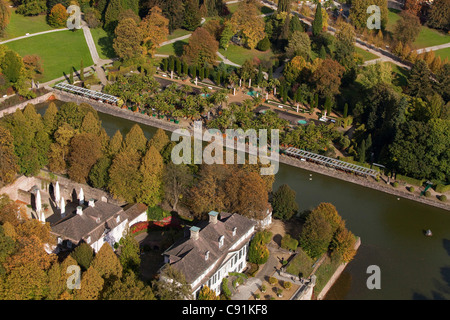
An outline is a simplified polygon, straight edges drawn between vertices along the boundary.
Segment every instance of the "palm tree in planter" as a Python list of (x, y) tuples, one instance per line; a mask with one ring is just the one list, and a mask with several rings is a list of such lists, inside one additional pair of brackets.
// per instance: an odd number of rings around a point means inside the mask
[(261, 290), (262, 293), (265, 293), (266, 291), (266, 286), (264, 285), (262, 285), (260, 290)]
[(273, 94), (275, 98), (276, 95), (276, 90), (277, 86), (281, 85), (280, 84), (280, 81), (278, 79), (272, 78), (274, 79), (270, 79), (268, 84), (273, 90)]
[(235, 95), (235, 88), (239, 80), (239, 78), (236, 74), (236, 72), (235, 74), (234, 72), (229, 75), (228, 80), (230, 84), (232, 87), (233, 91), (233, 95)]
[(281, 298), (282, 297), (282, 293), (283, 293), (282, 289), (278, 289), (277, 292), (277, 296)]
[(177, 110), (173, 111), (172, 116), (175, 120), (175, 123), (179, 123), (179, 118), (183, 117), (184, 115), (184, 113), (182, 109), (175, 109)]

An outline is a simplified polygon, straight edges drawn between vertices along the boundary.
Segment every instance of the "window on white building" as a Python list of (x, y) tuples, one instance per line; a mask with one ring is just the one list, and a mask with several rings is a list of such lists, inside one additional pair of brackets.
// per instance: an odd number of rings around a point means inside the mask
[(205, 260), (206, 262), (209, 258), (210, 251), (206, 251), (205, 256)]
[(236, 235), (237, 227), (234, 227), (232, 233), (233, 237), (234, 236)]
[(117, 216), (116, 219), (116, 223), (119, 223), (120, 221), (120, 216)]
[(224, 242), (224, 236), (222, 235), (219, 239), (219, 248), (221, 248), (223, 246)]

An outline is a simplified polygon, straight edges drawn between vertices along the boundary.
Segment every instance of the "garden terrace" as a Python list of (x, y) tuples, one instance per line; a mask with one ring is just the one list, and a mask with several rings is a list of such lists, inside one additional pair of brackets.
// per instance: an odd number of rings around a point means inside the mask
[(283, 151), (286, 154), (294, 157), (298, 157), (307, 161), (318, 163), (326, 166), (331, 167), (348, 172), (350, 172), (365, 176), (371, 176), (375, 178), (378, 176), (378, 172), (376, 170), (364, 167), (346, 162), (332, 158), (306, 151), (290, 147)]
[(59, 83), (54, 86), (55, 89), (57, 89), (75, 94), (83, 96), (88, 98), (113, 104), (118, 104), (116, 103), (120, 100), (117, 97), (99, 92), (90, 90), (76, 86), (64, 83)]

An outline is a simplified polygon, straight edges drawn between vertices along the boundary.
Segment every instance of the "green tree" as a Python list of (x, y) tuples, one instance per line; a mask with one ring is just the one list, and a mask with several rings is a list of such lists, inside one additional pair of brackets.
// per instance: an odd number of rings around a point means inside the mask
[(10, 132), (6, 129), (0, 126), (0, 181), (4, 184), (8, 184), (14, 180), (17, 172), (19, 171), (19, 167), (17, 163), (18, 160), (16, 155), (14, 152), (14, 139)]
[(71, 254), (71, 256), (84, 271), (88, 270), (92, 262), (94, 257), (94, 253), (93, 250), (89, 244), (83, 242), (78, 246), (75, 249)]
[(8, 6), (5, 1), (6, 0), (0, 0), (0, 36), (3, 35), (4, 32), (9, 23), (11, 14)]
[(250, 242), (248, 252), (248, 258), (249, 262), (255, 263), (258, 264), (262, 264), (266, 263), (269, 257), (269, 251), (267, 247), (264, 242), (262, 233), (258, 232)]
[(47, 11), (46, 1), (44, 0), (23, 0), (19, 6), (17, 8), (16, 13), (21, 14), (25, 16), (33, 16), (38, 15)]
[(298, 205), (295, 200), (296, 195), (295, 191), (285, 184), (282, 184), (279, 188), (273, 195), (272, 204), (274, 215), (274, 217), (284, 220), (289, 220), (292, 216), (298, 212)]
[(191, 286), (186, 282), (185, 275), (174, 267), (168, 264), (166, 264), (163, 268), (160, 274), (160, 280), (154, 282), (153, 285), (155, 295), (159, 297), (159, 299), (164, 300), (183, 300), (191, 298)]
[(138, 278), (133, 272), (127, 272), (122, 278), (115, 281), (110, 285), (106, 287), (102, 293), (102, 299), (105, 300), (155, 300), (154, 295), (150, 286), (146, 285), (141, 281)]
[(397, 42), (401, 42), (404, 46), (409, 45), (415, 41), (421, 30), (420, 19), (415, 15), (410, 14), (406, 12), (401, 12), (401, 19), (397, 20), (394, 29), (393, 37)]
[(183, 27), (187, 29), (188, 30), (193, 31), (200, 25), (201, 19), (201, 14), (199, 10), (199, 5), (198, 0), (187, 0), (184, 5), (184, 20)]
[(147, 140), (141, 127), (137, 124), (135, 124), (130, 130), (125, 137), (124, 144), (124, 148), (127, 149), (132, 149), (137, 151), (142, 154), (146, 151), (147, 141)]
[(288, 44), (286, 48), (286, 53), (287, 57), (292, 58), (295, 56), (302, 56), (305, 60), (309, 60), (311, 56), (311, 42), (309, 37), (307, 33), (299, 31), (295, 31), (289, 39)]
[(327, 251), (333, 236), (333, 232), (332, 228), (330, 224), (327, 220), (324, 214), (321, 210), (313, 210), (307, 217), (300, 236), (300, 245), (305, 252), (312, 258), (314, 259), (319, 257)]
[(433, 92), (432, 87), (431, 73), (425, 61), (420, 58), (413, 66), (410, 71), (408, 76), (407, 83), (407, 93), (413, 96), (418, 97), (424, 99)]
[(432, 3), (429, 13), (427, 24), (433, 28), (442, 29), (448, 31), (450, 30), (450, 18), (449, 20), (450, 12), (450, 1), (446, 0), (437, 0)]
[(14, 51), (8, 50), (4, 54), (0, 64), (2, 72), (11, 83), (16, 83), (21, 75), (24, 67), (22, 58)]
[(314, 19), (312, 25), (312, 32), (315, 37), (319, 36), (322, 31), (323, 24), (322, 9), (320, 1), (317, 5)]
[(111, 159), (108, 157), (103, 156), (93, 165), (89, 173), (89, 181), (91, 185), (95, 188), (102, 189), (107, 187), (109, 183), (109, 176), (108, 172), (110, 167), (112, 163)]
[(133, 272), (133, 273), (138, 275), (140, 270), (140, 265), (141, 261), (140, 256), (140, 250), (139, 243), (131, 233), (127, 233), (120, 241), (120, 252), (119, 259), (125, 273)]

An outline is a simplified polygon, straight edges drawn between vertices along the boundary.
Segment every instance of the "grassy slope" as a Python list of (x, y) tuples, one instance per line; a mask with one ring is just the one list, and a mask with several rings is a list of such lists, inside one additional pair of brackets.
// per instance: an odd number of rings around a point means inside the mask
[(363, 61), (367, 61), (379, 58), (378, 56), (367, 51), (361, 48), (355, 46), (356, 52), (356, 53), (360, 54), (363, 57)]
[(240, 65), (242, 65), (246, 60), (251, 59), (255, 56), (261, 60), (266, 60), (273, 56), (271, 49), (266, 52), (262, 52), (258, 50), (254, 49), (252, 50), (244, 48), (244, 47), (231, 44), (226, 51), (223, 48), (218, 51), (231, 61)]
[(43, 31), (52, 30), (53, 28), (47, 24), (46, 19), (46, 15), (41, 15), (37, 16), (27, 17), (15, 13), (15, 8), (11, 12), (10, 22), (6, 30), (6, 35), (0, 40), (5, 40), (23, 36), (27, 33), (35, 33)]
[(93, 63), (91, 56), (82, 31), (79, 30), (75, 32), (69, 31), (64, 31), (46, 34), (19, 40), (6, 44), (11, 49), (17, 52), (22, 56), (33, 54), (41, 56), (44, 72), (43, 78), (39, 82), (44, 82), (61, 77), (65, 74), (70, 74), (72, 67), (79, 69), (82, 58), (85, 67), (92, 65)]

